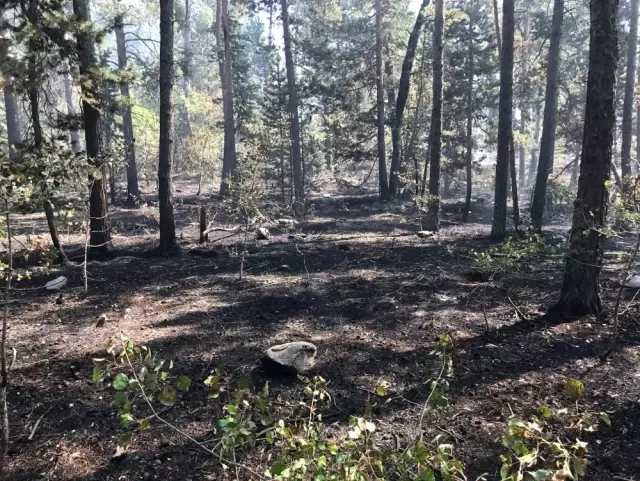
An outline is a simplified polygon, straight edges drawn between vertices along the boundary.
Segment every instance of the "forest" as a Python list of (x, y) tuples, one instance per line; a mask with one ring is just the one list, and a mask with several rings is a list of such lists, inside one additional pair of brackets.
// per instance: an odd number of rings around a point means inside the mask
[(640, 472), (640, 80), (637, 0), (0, 0), (0, 304), (0, 480), (21, 481), (284, 481), (639, 481)]

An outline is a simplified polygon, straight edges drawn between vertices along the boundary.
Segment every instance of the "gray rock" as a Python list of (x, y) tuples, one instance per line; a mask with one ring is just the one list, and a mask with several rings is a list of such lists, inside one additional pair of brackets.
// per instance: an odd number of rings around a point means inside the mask
[(625, 281), (624, 286), (625, 287), (635, 289), (639, 289), (640, 287), (640, 275), (633, 275)]
[(278, 345), (271, 347), (264, 352), (263, 363), (268, 370), (275, 374), (293, 374), (306, 372), (314, 366), (317, 349), (315, 345), (311, 343), (302, 341), (297, 341)]
[(259, 240), (268, 240), (270, 237), (270, 233), (268, 229), (263, 227), (261, 227), (256, 230), (256, 238)]

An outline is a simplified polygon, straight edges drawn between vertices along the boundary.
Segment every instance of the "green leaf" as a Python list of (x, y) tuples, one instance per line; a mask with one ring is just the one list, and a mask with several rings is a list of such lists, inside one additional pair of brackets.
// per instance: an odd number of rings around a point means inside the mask
[(139, 421), (139, 428), (142, 430), (148, 429), (151, 425), (151, 417), (147, 417)]
[(147, 372), (144, 378), (144, 386), (146, 390), (151, 391), (155, 391), (157, 388), (158, 378), (157, 373), (153, 372)]
[(583, 382), (577, 379), (570, 378), (565, 385), (565, 393), (571, 397), (572, 399), (576, 401), (581, 398), (584, 393), (585, 389)]
[(128, 402), (128, 396), (127, 392), (123, 391), (117, 391), (115, 394), (115, 399), (116, 407), (119, 408), (123, 408)]
[(435, 481), (435, 476), (433, 471), (431, 468), (427, 468), (427, 469), (421, 472), (416, 479), (416, 481)]
[(117, 390), (118, 391), (122, 391), (126, 389), (129, 385), (129, 379), (127, 375), (123, 373), (119, 373), (115, 378), (113, 382), (113, 388)]
[(238, 412), (238, 407), (235, 405), (227, 405), (226, 407), (225, 405), (225, 409), (229, 414), (233, 415), (236, 415)]
[(131, 441), (132, 436), (130, 435), (132, 434), (124, 434), (119, 437), (117, 441), (117, 445), (121, 447), (127, 446)]
[(540, 416), (544, 419), (548, 419), (552, 417), (553, 413), (549, 406), (545, 404), (544, 404), (540, 406), (538, 411)]
[(378, 396), (382, 397), (386, 396), (388, 392), (385, 386), (380, 385), (376, 387), (375, 391)]
[(543, 481), (553, 474), (553, 471), (549, 471), (548, 469), (539, 469), (535, 471), (527, 471), (527, 475), (528, 474), (536, 481)]
[(132, 414), (128, 412), (123, 412), (125, 413), (121, 413), (119, 417), (121, 426), (126, 427), (131, 424), (134, 420), (134, 418)]
[(611, 421), (607, 413), (603, 412), (601, 412), (600, 415), (601, 420), (606, 424), (609, 426), (611, 426)]
[(272, 475), (277, 476), (281, 475), (286, 468), (286, 466), (284, 462), (280, 460), (278, 460), (271, 466), (270, 471)]
[(191, 383), (191, 379), (187, 376), (182, 375), (178, 377), (176, 386), (178, 390), (185, 392), (189, 390)]
[(249, 385), (249, 380), (245, 377), (240, 377), (238, 380), (238, 385), (239, 389), (243, 390), (245, 389), (249, 389), (250, 383)]
[(177, 393), (175, 389), (169, 386), (165, 386), (159, 394), (158, 399), (160, 403), (166, 406), (172, 406), (176, 401)]
[(93, 382), (97, 384), (103, 381), (105, 376), (105, 374), (104, 370), (101, 366), (97, 365), (93, 365), (92, 378), (92, 382)]

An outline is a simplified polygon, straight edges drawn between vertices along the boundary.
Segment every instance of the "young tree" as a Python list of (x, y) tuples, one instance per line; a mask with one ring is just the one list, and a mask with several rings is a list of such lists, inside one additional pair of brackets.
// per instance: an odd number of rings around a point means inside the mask
[(545, 208), (547, 184), (549, 174), (552, 169), (555, 145), (557, 113), (558, 76), (562, 27), (564, 12), (564, 0), (555, 0), (554, 5), (550, 43), (548, 56), (544, 116), (536, 182), (533, 199), (531, 206), (531, 221), (534, 229), (541, 231), (543, 216)]
[(384, 81), (382, 67), (383, 63), (382, 56), (382, 46), (383, 42), (382, 35), (382, 11), (381, 0), (375, 0), (376, 43), (376, 96), (377, 118), (377, 141), (379, 172), (379, 187), (381, 200), (389, 200), (389, 188), (387, 176), (386, 163), (385, 121), (384, 106)]
[(184, 45), (183, 50), (183, 57), (181, 65), (182, 73), (182, 86), (183, 94), (185, 99), (184, 106), (181, 110), (182, 117), (181, 128), (182, 128), (183, 142), (192, 136), (192, 130), (188, 103), (190, 96), (192, 68), (192, 59), (193, 55), (191, 41), (191, 0), (184, 0), (184, 20), (182, 26), (183, 41)]
[(6, 31), (1, 25), (3, 20), (0, 15), (0, 65), (2, 65), (0, 72), (2, 75), (2, 81), (4, 98), (8, 146), (13, 148), (22, 141), (18, 116), (18, 109), (13, 89), (13, 80), (11, 75), (5, 68), (9, 46), (9, 39), (6, 35)]
[(607, 182), (611, 173), (613, 131), (615, 124), (615, 108), (614, 104), (616, 71), (618, 60), (618, 0), (600, 0), (590, 2), (590, 42), (586, 108), (578, 190), (576, 198), (563, 284), (559, 300), (553, 311), (576, 315), (599, 314), (602, 308), (599, 292), (599, 277), (603, 260), (608, 194)]
[(435, 0), (435, 10), (433, 44), (433, 77), (432, 110), (430, 134), (430, 170), (429, 187), (428, 210), (425, 221), (427, 229), (435, 231), (439, 230), (440, 184), (440, 171), (442, 140), (442, 126), (443, 52), (444, 8), (444, 0)]
[(230, 181), (236, 177), (237, 167), (237, 158), (235, 136), (233, 81), (231, 50), (231, 44), (229, 24), (228, 0), (217, 0), (216, 7), (216, 21), (215, 30), (220, 76), (223, 94), (224, 132), (224, 144), (222, 173), (220, 193), (223, 197), (229, 195)]
[[(138, 181), (138, 175), (135, 151), (133, 124), (131, 106), (131, 100), (128, 81), (121, 80), (120, 85), (120, 89), (123, 105), (122, 111), (123, 123), (122, 125), (123, 129), (125, 148), (126, 162), (127, 186), (127, 196), (126, 205), (130, 207), (136, 207), (140, 201), (140, 195)], [(115, 20), (115, 24), (114, 28), (116, 37), (118, 60), (118, 68), (122, 74), (127, 68), (127, 54), (122, 15), (118, 15)]]
[(510, 147), (512, 134), (512, 114), (514, 47), (514, 0), (503, 0), (503, 29), (501, 47), (500, 91), (499, 104), (498, 137), (498, 147), (496, 168), (494, 210), (491, 237), (497, 239), (505, 238), (506, 232), (507, 204), (507, 182), (511, 153)]
[(638, 0), (630, 0), (630, 11), (628, 45), (627, 55), (626, 74), (623, 105), (621, 159), (622, 183), (622, 188), (626, 190), (628, 178), (632, 173), (631, 164), (631, 153), (632, 133), (634, 93), (634, 86), (636, 66), (638, 26)]
[(63, 77), (65, 97), (65, 101), (70, 122), (69, 130), (71, 147), (74, 153), (79, 153), (82, 149), (80, 138), (78, 131), (76, 117), (77, 115), (74, 100), (71, 66), (70, 62), (65, 62), (65, 66), (67, 71), (63, 73)]
[(174, 0), (160, 0), (160, 130), (158, 176), (160, 221), (160, 241), (159, 250), (163, 253), (172, 249), (176, 246), (175, 224), (173, 215), (172, 190), (173, 132), (174, 110), (174, 94), (173, 89), (174, 77), (174, 31), (173, 26)]
[(301, 155), (300, 126), (298, 111), (298, 97), (296, 83), (295, 67), (293, 59), (292, 44), (288, 7), (288, 0), (281, 0), (283, 30), (286, 70), (287, 74), (289, 113), (290, 117), (291, 153), (291, 161), (293, 170), (294, 184), (294, 212), (299, 216), (304, 213), (305, 194), (304, 190)]
[[(94, 168), (94, 172), (90, 176), (89, 180), (91, 185), (89, 214), (90, 218), (90, 245), (92, 250), (103, 253), (108, 250), (110, 241), (110, 231), (104, 177), (104, 170), (100, 157), (101, 152), (100, 133), (100, 112), (96, 105), (88, 99), (96, 99), (100, 97), (99, 90), (101, 83), (92, 78), (95, 74), (97, 67), (95, 51), (95, 38), (85, 27), (77, 31), (76, 35), (80, 75), (84, 80), (81, 86), (83, 97), (82, 101), (86, 149), (88, 161)], [(80, 23), (86, 24), (91, 22), (89, 0), (73, 0), (73, 7), (75, 15)]]
[(401, 165), (401, 134), (404, 112), (409, 94), (410, 80), (416, 50), (422, 28), (426, 18), (425, 11), (431, 0), (423, 0), (412, 31), (409, 38), (406, 52), (403, 63), (396, 101), (395, 115), (392, 128), (396, 132), (392, 137), (392, 155), (391, 168), (389, 183), (389, 194), (391, 198), (395, 198), (398, 194), (400, 189), (400, 174), (402, 170)]

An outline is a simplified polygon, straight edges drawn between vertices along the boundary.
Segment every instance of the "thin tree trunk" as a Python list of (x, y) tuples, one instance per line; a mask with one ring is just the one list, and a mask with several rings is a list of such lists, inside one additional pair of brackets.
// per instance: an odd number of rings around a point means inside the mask
[(391, 170), (389, 184), (389, 193), (391, 198), (396, 198), (401, 190), (401, 183), (400, 174), (402, 170), (401, 165), (402, 156), (401, 153), (401, 134), (404, 112), (408, 97), (410, 85), (410, 79), (416, 50), (422, 28), (426, 19), (425, 9), (429, 4), (431, 0), (423, 0), (413, 28), (408, 41), (407, 48), (403, 62), (401, 75), (398, 90), (392, 128), (395, 133), (392, 137), (392, 153)]
[(497, 47), (499, 58), (503, 57), (502, 56), (501, 38), (502, 40), (500, 29), (499, 11), (498, 6), (498, 0), (492, 0), (493, 8), (494, 20), (494, 24), (496, 32)]
[(160, 223), (160, 241), (159, 250), (165, 252), (173, 249), (176, 245), (175, 227), (172, 200), (172, 180), (174, 105), (174, 49), (174, 33), (173, 24), (174, 0), (160, 0), (160, 131), (158, 176)]
[(587, 86), (586, 108), (578, 190), (574, 212), (563, 284), (559, 300), (552, 310), (574, 315), (600, 314), (602, 307), (599, 292), (599, 279), (603, 260), (608, 194), (607, 182), (610, 176), (612, 153), (613, 130), (615, 125), (615, 83), (618, 58), (618, 0), (601, 0), (590, 2), (590, 31), (589, 70)]
[(473, 22), (471, 15), (469, 15), (469, 26), (468, 69), (467, 76), (468, 80), (467, 89), (467, 114), (466, 137), (466, 160), (465, 164), (466, 176), (466, 188), (465, 205), (463, 213), (463, 221), (467, 222), (471, 208), (472, 184), (473, 139), (473, 95), (474, 91), (473, 87), (474, 77)]
[(513, 86), (514, 42), (514, 0), (503, 0), (503, 38), (501, 44), (501, 53), (500, 86), (498, 138), (498, 146), (495, 185), (494, 210), (491, 237), (495, 239), (501, 239), (505, 237), (506, 233), (507, 203), (507, 181), (510, 159), (510, 145), (512, 141), (512, 120)]
[(433, 37), (433, 80), (432, 111), (429, 143), (430, 147), (430, 168), (428, 209), (425, 218), (426, 230), (439, 231), (440, 189), (440, 170), (442, 139), (442, 100), (443, 78), (443, 42), (444, 20), (444, 0), (435, 0), (434, 32)]
[(293, 58), (291, 33), (290, 32), (288, 7), (287, 0), (281, 0), (284, 44), (286, 69), (287, 73), (289, 116), (290, 114), (291, 155), (294, 183), (294, 211), (298, 217), (304, 213), (304, 208), (305, 200), (301, 159), (300, 126), (298, 112), (298, 96), (296, 82), (295, 68)]
[(563, 18), (564, 12), (564, 0), (554, 0), (554, 7), (547, 67), (546, 88), (544, 116), (536, 183), (531, 208), (531, 219), (534, 229), (541, 231), (545, 207), (548, 178), (552, 169), (555, 144), (555, 136), (557, 117), (558, 72)]
[(65, 100), (67, 107), (67, 111), (70, 121), (70, 129), (69, 129), (72, 152), (77, 153), (82, 150), (81, 142), (77, 127), (76, 112), (73, 95), (73, 88), (71, 70), (71, 65), (67, 62), (67, 71), (63, 76), (65, 95)]
[(379, 173), (379, 191), (381, 200), (385, 201), (389, 199), (389, 188), (387, 175), (386, 160), (385, 124), (384, 105), (384, 83), (382, 65), (382, 13), (381, 0), (375, 0), (376, 43), (376, 81), (377, 123), (377, 140)]
[[(104, 253), (108, 250), (110, 241), (110, 232), (104, 178), (104, 169), (100, 159), (101, 148), (100, 139), (100, 112), (94, 104), (86, 99), (96, 98), (100, 95), (96, 90), (98, 86), (85, 83), (81, 86), (83, 90), (83, 112), (86, 150), (88, 161), (99, 173), (89, 175), (90, 187), (90, 205), (89, 209), (90, 221), (90, 248), (95, 251)], [(95, 41), (91, 33), (81, 29), (76, 33), (78, 50), (80, 76), (90, 76), (92, 72), (97, 66), (95, 52)], [(80, 22), (91, 23), (89, 0), (73, 0), (74, 13)]]
[[(137, 166), (135, 149), (134, 136), (129, 85), (127, 82), (120, 82), (120, 92), (124, 102), (124, 107), (122, 112), (123, 120), (123, 130), (125, 147), (126, 163), (127, 185), (127, 196), (126, 205), (129, 207), (137, 207), (140, 201), (140, 197)], [(123, 30), (122, 16), (117, 16), (115, 24), (115, 29), (117, 45), (118, 61), (118, 66), (120, 71), (126, 70), (127, 66), (127, 56), (124, 29)]]
[(623, 106), (622, 131), (621, 162), (622, 177), (623, 183), (622, 188), (627, 189), (628, 177), (632, 175), (631, 160), (632, 127), (633, 119), (634, 87), (636, 68), (638, 21), (638, 0), (630, 0), (630, 16), (627, 59), (625, 85)]
[(216, 15), (216, 38), (221, 82), (223, 93), (224, 139), (224, 146), (222, 176), (220, 190), (220, 196), (228, 196), (230, 192), (230, 182), (235, 179), (237, 168), (237, 157), (235, 139), (235, 125), (233, 103), (233, 94), (232, 69), (228, 6), (228, 0), (217, 0)]
[(509, 145), (510, 167), (511, 179), (512, 201), (513, 216), (514, 226), (517, 231), (520, 223), (520, 213), (518, 191), (518, 184), (516, 171), (515, 154), (515, 145), (512, 137)]
[(182, 110), (182, 126), (183, 142), (190, 138), (192, 134), (192, 130), (189, 109), (189, 102), (191, 85), (192, 67), (191, 23), (191, 0), (185, 0), (185, 16), (183, 28), (184, 56), (182, 66), (182, 86), (183, 94), (185, 99), (184, 106)]
[[(522, 191), (525, 189), (526, 177), (526, 168), (525, 164), (526, 152), (524, 144), (521, 140), (519, 147), (518, 178), (518, 182), (519, 190)], [(523, 140), (526, 134), (525, 109), (521, 108), (520, 112), (521, 118), (519, 127), (521, 138)]]
[(538, 160), (537, 152), (535, 146), (538, 145), (538, 139), (540, 138), (541, 118), (540, 111), (541, 113), (541, 107), (539, 103), (535, 107), (535, 123), (534, 136), (530, 155), (531, 157), (529, 167), (529, 171), (527, 177), (527, 185), (531, 185), (535, 177), (537, 170), (537, 158)]

